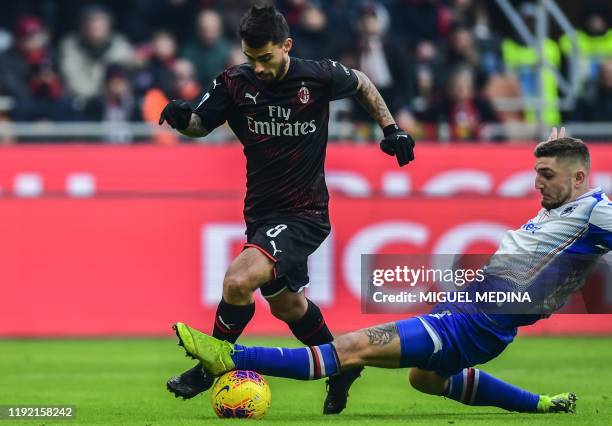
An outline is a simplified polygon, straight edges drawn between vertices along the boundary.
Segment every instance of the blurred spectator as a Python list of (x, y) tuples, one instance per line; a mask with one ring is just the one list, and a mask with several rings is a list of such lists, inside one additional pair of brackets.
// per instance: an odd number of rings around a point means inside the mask
[(391, 10), (393, 19), (393, 27), (397, 30), (395, 35), (399, 36), (401, 40), (405, 40), (414, 45), (420, 41), (425, 40), (437, 41), (446, 37), (451, 29), (452, 17), (450, 9), (446, 6), (442, 0), (396, 0)]
[(0, 54), (4, 53), (6, 51), (12, 46), (13, 42), (13, 38), (10, 32), (5, 29), (0, 27)]
[[(506, 123), (511, 122), (515, 123), (524, 121), (523, 112), (521, 109), (512, 108), (512, 103), (521, 98), (521, 88), (516, 78), (509, 74), (498, 74), (490, 77), (484, 90), (484, 94), (492, 103), (496, 110), (496, 114), (500, 122)], [(520, 139), (521, 135), (516, 137)]]
[[(190, 101), (194, 101), (201, 94), (202, 86), (197, 79), (196, 74), (197, 72), (193, 64), (189, 61), (184, 59), (175, 61), (172, 66), (173, 80), (173, 88), (171, 94), (173, 98), (178, 98)], [(215, 76), (209, 80), (211, 84), (212, 81)]]
[(15, 45), (5, 53), (0, 56), (0, 92), (13, 97), (14, 105), (11, 115), (14, 120), (21, 121), (33, 121), (46, 119), (55, 121), (73, 118), (73, 114), (69, 102), (64, 99), (62, 86), (59, 77), (56, 73), (53, 54), (49, 45), (49, 35), (39, 18), (31, 16), (26, 16), (18, 19), (15, 35)]
[(451, 70), (462, 65), (469, 66), (474, 71), (476, 80), (476, 85), (479, 90), (483, 88), (487, 81), (488, 75), (481, 65), (481, 57), (475, 42), (473, 34), (466, 26), (460, 25), (456, 25), (451, 32), (448, 42), (448, 49), (445, 55), (445, 70)]
[(41, 4), (41, 15), (44, 19), (54, 30), (54, 34), (62, 37), (73, 31), (78, 19), (79, 12), (86, 5), (95, 2), (103, 4), (113, 18), (113, 27), (136, 45), (147, 43), (156, 31), (163, 29), (170, 31), (176, 36), (180, 44), (194, 37), (194, 26), (185, 24), (192, 22), (200, 8), (201, 0), (85, 0), (20, 0), (12, 3), (21, 3), (28, 1)]
[(181, 53), (181, 56), (187, 59), (195, 65), (197, 72), (197, 77), (200, 83), (206, 85), (219, 73), (223, 70), (227, 62), (230, 49), (230, 44), (223, 36), (223, 26), (221, 16), (215, 10), (204, 10), (198, 15), (196, 24), (197, 30), (197, 40), (187, 44)]
[[(0, 98), (0, 120), (105, 120), (112, 116), (119, 121), (144, 115), (147, 121), (154, 124), (167, 99), (181, 97), (196, 102), (202, 86), (207, 86), (223, 68), (247, 61), (235, 37), (239, 17), (254, 3), (274, 3), (286, 14), (294, 41), (292, 56), (317, 59), (328, 57), (365, 72), (378, 87), (398, 122), (421, 139), (439, 131), (443, 140), (456, 134), (463, 138), (486, 137), (482, 129), (475, 129), (469, 118), (487, 114), (483, 94), (498, 110), (493, 117), (503, 122), (535, 121), (535, 102), (540, 89), (543, 93), (545, 124), (560, 123), (559, 96), (555, 75), (548, 69), (539, 76), (538, 48), (509, 37), (502, 41), (497, 32), (509, 22), (495, 3), (487, 0), (129, 0), (104, 0), (102, 7), (76, 0), (22, 0), (7, 3), (0, 20)], [(577, 16), (579, 55), (573, 57), (568, 36), (560, 37), (558, 46), (551, 38), (544, 41), (545, 61), (560, 70), (562, 58), (578, 61), (582, 84), (575, 110), (568, 111), (568, 120), (609, 121), (609, 79), (612, 54), (611, 4), (602, 0), (584, 0), (578, 4), (565, 0), (558, 2), (570, 18)], [(370, 118), (351, 98), (332, 104), (336, 130), (348, 138), (377, 138)], [(533, 34), (538, 1), (513, 0)], [(472, 69), (471, 79), (459, 78), (450, 97), (448, 79), (455, 67)], [(454, 101), (462, 87), (475, 98), (469, 102)], [(430, 120), (426, 127), (414, 121), (413, 113)], [(458, 110), (445, 108), (454, 102)], [(558, 31), (557, 25), (551, 25), (550, 32)]]
[(480, 63), (479, 67), (488, 75), (496, 74), (502, 71), (501, 51), (501, 40), (497, 33), (492, 29), (491, 20), (487, 7), (487, 3), (482, 0), (453, 0), (453, 20), (456, 25), (467, 29), (473, 38), (479, 55)]
[(119, 65), (110, 65), (107, 69), (103, 93), (99, 96), (89, 100), (86, 105), (84, 111), (84, 116), (87, 121), (97, 121), (103, 123), (104, 134), (101, 139), (106, 142), (117, 143), (130, 143), (133, 139), (132, 131), (130, 125), (132, 122), (141, 121), (140, 109), (137, 104), (130, 79), (127, 70)]
[(460, 67), (451, 74), (448, 84), (448, 94), (438, 102), (434, 104), (426, 111), (417, 117), (427, 125), (426, 136), (430, 137), (437, 135), (438, 140), (473, 140), (484, 139), (488, 137), (484, 124), (498, 122), (497, 118), (489, 101), (477, 95), (474, 79), (474, 75), (471, 69), (467, 67)]
[[(612, 30), (609, 24), (609, 15), (608, 11), (609, 7), (601, 4), (590, 3), (583, 9), (582, 16), (581, 28), (576, 30), (579, 58), (579, 77), (583, 83), (596, 78), (599, 72), (600, 64), (607, 59), (612, 58)], [(560, 38), (560, 43), (562, 51), (568, 60), (574, 60), (573, 55), (571, 41), (569, 35), (565, 35)]]
[(192, 22), (200, 7), (199, 2), (191, 0), (131, 0), (122, 2), (119, 10), (113, 9), (117, 20), (131, 41), (138, 44), (145, 43), (153, 37), (155, 33), (161, 29), (166, 29), (175, 35), (179, 43), (184, 43), (193, 38), (195, 33), (193, 25), (185, 25)]
[(285, 17), (286, 20), (291, 29), (295, 27), (300, 24), (301, 17), (303, 10), (310, 4), (309, 0), (279, 0), (277, 3), (277, 7)]
[(387, 30), (390, 23), (388, 12), (379, 2), (364, 2), (360, 8), (357, 21), (355, 25), (359, 35), (356, 54), (358, 68), (368, 76), (378, 89), (393, 114), (409, 107), (413, 91), (409, 86), (409, 67), (405, 55), (398, 54), (399, 48), (396, 44), (385, 36)]
[(292, 31), (292, 35), (294, 42), (291, 54), (298, 57), (308, 59), (321, 59), (326, 58), (337, 59), (340, 52), (343, 46), (339, 44), (339, 40), (336, 35), (336, 32), (329, 28), (326, 15), (322, 9), (311, 5), (303, 8), (300, 18), (299, 24)]
[(135, 82), (138, 93), (143, 94), (149, 89), (154, 86), (160, 88), (165, 92), (170, 91), (170, 87), (172, 80), (172, 67), (176, 59), (177, 53), (177, 44), (173, 34), (167, 31), (159, 30), (153, 36), (150, 45), (148, 55), (145, 64), (135, 77)]
[(235, 45), (231, 47), (226, 65), (226, 67), (230, 67), (246, 63), (247, 59), (242, 50), (241, 45)]
[(453, 0), (451, 4), (451, 8), (452, 18), (454, 22), (468, 27), (473, 28), (476, 24), (477, 20), (480, 18), (479, 13), (481, 8), (477, 8), (474, 0)]
[[(544, 123), (548, 125), (557, 125), (562, 121), (558, 105), (558, 92), (556, 78), (552, 71), (545, 69), (538, 80), (539, 59), (536, 48), (510, 38), (505, 38), (502, 44), (503, 59), (507, 71), (515, 75), (519, 82), (523, 98), (527, 101), (532, 101), (537, 98), (540, 91), (544, 102)], [(547, 37), (544, 42), (543, 51), (546, 61), (556, 68), (560, 68), (560, 50), (556, 42)], [(519, 10), (532, 34), (534, 34), (535, 22), (537, 7), (535, 3), (525, 2), (520, 6)], [(535, 122), (535, 112), (528, 107), (525, 112), (527, 122)], [(540, 79), (542, 83), (542, 89), (538, 91)]]
[(357, 0), (326, 0), (320, 2), (320, 6), (325, 14), (327, 22), (327, 28), (332, 29), (334, 42), (341, 46), (349, 47), (353, 42), (353, 35), (351, 25), (350, 13), (348, 13), (354, 6)]
[(191, 101), (195, 101), (201, 92), (201, 88), (195, 78), (195, 69), (192, 63), (184, 59), (177, 59), (172, 66), (172, 76), (170, 90), (166, 92), (157, 87), (153, 87), (145, 94), (142, 104), (142, 116), (144, 120), (155, 128), (153, 138), (157, 144), (171, 145), (179, 142), (177, 133), (168, 128), (164, 128), (157, 125), (160, 113), (170, 99), (185, 99)]
[(171, 99), (185, 99), (189, 101), (195, 101), (201, 93), (202, 89), (195, 78), (195, 69), (192, 63), (184, 59), (178, 59), (172, 63), (172, 83), (165, 91), (158, 87), (151, 87), (144, 96), (142, 103), (142, 116), (146, 122), (156, 123), (159, 118), (159, 114), (166, 104)]
[(612, 59), (609, 59), (601, 64), (601, 71), (595, 83), (587, 91), (586, 95), (579, 100), (574, 111), (573, 121), (598, 122), (609, 122), (612, 118)]
[(412, 103), (413, 109), (421, 112), (429, 108), (439, 94), (438, 89), (443, 86), (444, 76), (443, 65), (439, 57), (437, 48), (435, 44), (429, 41), (421, 41), (416, 46), (412, 68), (414, 69), (413, 82), (415, 89), (415, 96)]
[(126, 69), (118, 65), (112, 65), (107, 68), (103, 93), (99, 96), (93, 98), (88, 101), (85, 107), (84, 112), (85, 119), (89, 121), (101, 121), (113, 124), (140, 121), (141, 119), (139, 107), (136, 101), (129, 75)]
[[(262, 3), (262, 0), (203, 0), (208, 8), (214, 8), (222, 14), (223, 21), (226, 25), (226, 36), (234, 41), (238, 41), (238, 30), (240, 21), (242, 17), (253, 5)], [(273, 2), (270, 0), (266, 0), (271, 3)], [(199, 5), (203, 4), (201, 0)]]
[(88, 6), (82, 11), (79, 22), (80, 27), (78, 33), (68, 35), (60, 44), (60, 68), (63, 79), (70, 94), (79, 100), (84, 102), (101, 94), (107, 68), (112, 63), (126, 65), (131, 62), (132, 54), (131, 46), (122, 35), (113, 33), (112, 26), (112, 18), (106, 9), (97, 5)]

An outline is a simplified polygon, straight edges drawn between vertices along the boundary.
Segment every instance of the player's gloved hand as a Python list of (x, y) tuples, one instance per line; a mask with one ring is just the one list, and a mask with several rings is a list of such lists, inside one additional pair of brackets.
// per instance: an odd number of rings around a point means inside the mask
[(395, 124), (390, 125), (383, 128), (384, 138), (380, 143), (381, 150), (387, 154), (392, 156), (396, 156), (399, 166), (401, 167), (414, 160), (414, 150), (415, 142), (413, 138)]
[(159, 126), (165, 121), (173, 128), (179, 130), (183, 130), (187, 128), (191, 119), (192, 111), (190, 104), (182, 100), (171, 100), (165, 107), (161, 113), (159, 120)]

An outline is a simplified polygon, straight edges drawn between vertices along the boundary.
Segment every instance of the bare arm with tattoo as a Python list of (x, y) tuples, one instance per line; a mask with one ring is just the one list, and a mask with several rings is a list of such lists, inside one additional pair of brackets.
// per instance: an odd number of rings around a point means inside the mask
[(200, 116), (192, 111), (192, 108), (190, 104), (183, 100), (171, 100), (164, 108), (160, 115), (159, 125), (161, 125), (165, 122), (185, 136), (195, 138), (206, 136), (209, 132), (203, 125)]
[(200, 117), (196, 114), (192, 113), (188, 126), (184, 129), (178, 131), (187, 137), (196, 138), (203, 137), (209, 134), (208, 130), (203, 127)]
[(378, 123), (381, 128), (383, 128), (396, 123), (386, 104), (378, 90), (369, 78), (362, 72), (358, 70), (353, 70), (358, 79), (357, 98), (374, 120)]
[(378, 90), (369, 78), (362, 72), (357, 70), (353, 70), (358, 79), (357, 98), (371, 116), (379, 125), (383, 131), (384, 137), (380, 144), (381, 150), (387, 154), (396, 157), (400, 167), (404, 166), (414, 159), (414, 140), (397, 125), (384, 100)]

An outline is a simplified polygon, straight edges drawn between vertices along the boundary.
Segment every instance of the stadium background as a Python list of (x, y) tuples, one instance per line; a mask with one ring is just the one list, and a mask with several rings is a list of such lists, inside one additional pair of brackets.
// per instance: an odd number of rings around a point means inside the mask
[[(211, 78), (229, 64), (243, 62), (233, 29), (250, 1), (170, 0), (88, 3), (77, 1), (23, 1), (6, 3), (0, 21), (0, 236), (0, 337), (32, 337), (169, 335), (169, 324), (180, 319), (207, 330), (211, 323), (225, 269), (243, 240), (244, 162), (240, 147), (227, 128), (218, 129), (207, 140), (182, 140), (172, 131), (155, 125), (166, 99), (180, 97), (196, 102)], [(327, 163), (333, 234), (312, 258), (310, 297), (321, 305), (333, 331), (345, 331), (391, 318), (360, 314), (359, 298), (359, 254), (367, 252), (445, 253), (493, 251), (505, 229), (520, 226), (540, 207), (532, 185), (532, 149), (553, 125), (565, 123), (571, 134), (592, 142), (593, 184), (612, 191), (612, 32), (608, 24), (612, 8), (607, 1), (512, 2), (467, 0), (307, 1), (277, 1), (290, 22), (297, 55), (311, 58), (330, 57), (366, 71), (380, 88), (399, 122), (418, 139), (417, 162), (401, 169), (377, 149), (378, 129), (350, 101), (334, 103)], [(524, 46), (502, 4), (510, 5), (529, 29), (545, 3), (557, 4), (577, 32), (578, 55), (572, 54), (571, 42), (550, 12), (546, 14), (547, 36)], [(612, 317), (603, 315), (560, 315), (528, 329), (525, 333), (568, 334), (611, 334)], [(261, 299), (247, 334), (288, 334), (285, 325), (273, 319)], [(612, 307), (612, 288), (602, 287), (601, 307)], [(549, 66), (568, 81), (570, 92), (560, 82)]]

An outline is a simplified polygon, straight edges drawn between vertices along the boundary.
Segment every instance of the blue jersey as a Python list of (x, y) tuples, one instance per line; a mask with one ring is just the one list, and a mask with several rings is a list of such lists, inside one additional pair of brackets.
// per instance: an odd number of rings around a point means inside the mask
[(500, 354), (516, 335), (517, 327), (533, 323), (563, 306), (571, 294), (582, 286), (591, 266), (602, 256), (612, 249), (612, 203), (601, 190), (597, 188), (558, 208), (549, 210), (543, 209), (519, 229), (507, 232), (499, 248), (486, 266), (485, 280), (481, 283), (475, 282), (465, 290), (471, 293), (500, 290), (525, 291), (539, 295), (538, 303), (521, 307), (521, 314), (508, 314), (502, 306), (485, 309), (477, 303), (444, 303), (436, 305), (430, 314), (397, 322), (401, 348), (401, 366), (435, 371), (443, 377), (450, 377), (469, 367), (487, 362)]
[[(509, 308), (500, 306), (499, 312), (487, 310), (479, 320), (490, 321), (508, 328), (531, 324), (561, 308), (566, 302), (570, 295), (581, 288), (591, 269), (601, 257), (612, 249), (612, 203), (600, 188), (596, 188), (570, 202), (551, 210), (541, 209), (537, 215), (518, 229), (507, 232), (498, 249), (485, 268), (485, 280), (480, 283), (474, 283), (466, 290), (473, 293), (487, 291), (528, 291), (538, 300), (531, 305), (521, 306), (520, 315), (516, 315), (518, 311), (508, 314)], [(479, 306), (474, 304), (447, 304), (436, 306), (436, 312), (447, 310), (451, 312), (474, 313), (483, 313)]]

